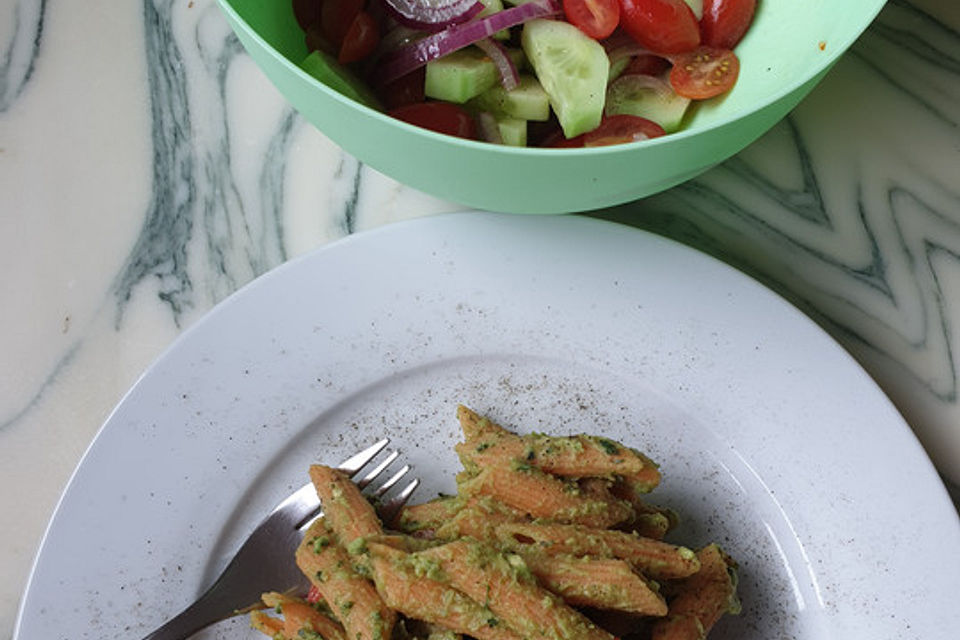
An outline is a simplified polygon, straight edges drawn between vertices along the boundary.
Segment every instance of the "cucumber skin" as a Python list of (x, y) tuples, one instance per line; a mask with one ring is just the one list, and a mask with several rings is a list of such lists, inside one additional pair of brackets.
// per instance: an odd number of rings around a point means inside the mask
[[(565, 135), (568, 139), (597, 128), (602, 120), (609, 74), (609, 60), (603, 46), (569, 23), (557, 20), (535, 19), (525, 23), (521, 36), (521, 43), (525, 54), (547, 94)], [(572, 75), (566, 70), (557, 70), (554, 57), (581, 53), (581, 59), (575, 61), (579, 67)]]
[(527, 144), (527, 120), (509, 117), (503, 117), (497, 116), (497, 125), (504, 145), (510, 146), (525, 147)]
[[(427, 63), (424, 89), (427, 97), (462, 104), (497, 86), (501, 76), (494, 63), (481, 49), (471, 46), (453, 52)], [(508, 50), (508, 54), (519, 69), (523, 64), (523, 52), (517, 49)]]
[(667, 83), (663, 81), (663, 89), (659, 91), (657, 89), (645, 86), (629, 76), (620, 76), (608, 86), (605, 110), (606, 115), (628, 114), (646, 118), (662, 126), (667, 133), (675, 132), (681, 127), (684, 116), (691, 101), (672, 92)]
[(308, 55), (300, 65), (301, 69), (322, 83), (344, 95), (371, 108), (380, 111), (384, 110), (383, 106), (368, 86), (363, 82), (353, 75), (351, 71), (339, 63), (334, 57), (316, 49)]
[(496, 85), (498, 78), (498, 73), (493, 62), (477, 49), (471, 47), (452, 52), (426, 64), (425, 95), (431, 98), (462, 104), (486, 91)]

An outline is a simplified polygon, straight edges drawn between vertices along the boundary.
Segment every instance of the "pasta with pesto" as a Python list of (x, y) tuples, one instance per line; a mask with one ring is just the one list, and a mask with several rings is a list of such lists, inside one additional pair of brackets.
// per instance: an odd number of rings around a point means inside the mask
[(457, 412), (464, 439), (454, 447), (463, 468), (457, 476), (457, 493), (406, 506), (394, 523), (383, 524), (373, 506), (344, 473), (323, 465), (312, 465), (308, 472), (323, 506), (323, 515), (307, 529), (295, 560), (312, 585), (308, 595), (263, 594), (263, 608), (251, 612), (251, 625), (274, 640), (683, 640), (703, 640), (722, 615), (739, 613), (736, 562), (715, 543), (695, 550), (666, 540), (677, 523), (677, 514), (645, 499), (662, 481), (658, 465), (643, 454), (615, 441), (592, 435), (561, 436), (513, 433), (461, 404)]

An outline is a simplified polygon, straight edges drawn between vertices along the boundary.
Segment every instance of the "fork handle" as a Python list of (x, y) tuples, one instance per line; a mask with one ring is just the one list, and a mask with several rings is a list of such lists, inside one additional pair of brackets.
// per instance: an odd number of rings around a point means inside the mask
[(263, 591), (273, 589), (283, 591), (303, 587), (306, 580), (300, 573), (299, 577), (303, 583), (284, 574), (285, 560), (289, 562), (286, 550), (296, 547), (302, 537), (292, 522), (288, 522), (286, 518), (264, 520), (244, 543), (217, 579), (195, 602), (147, 636), (142, 640), (185, 640), (198, 631), (210, 625), (234, 616), (259, 602)]
[(233, 616), (237, 613), (223, 597), (223, 593), (211, 588), (200, 598), (177, 615), (148, 635), (142, 640), (185, 640), (200, 630), (212, 624)]

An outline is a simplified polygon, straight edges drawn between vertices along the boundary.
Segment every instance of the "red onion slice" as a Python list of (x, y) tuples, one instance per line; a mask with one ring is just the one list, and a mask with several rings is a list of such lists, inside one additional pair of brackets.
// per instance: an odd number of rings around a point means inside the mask
[(428, 31), (436, 31), (456, 23), (463, 22), (475, 16), (484, 9), (484, 5), (477, 0), (382, 0), (385, 6), (400, 23), (413, 28)]
[(623, 58), (653, 53), (643, 47), (635, 40), (623, 32), (618, 30), (613, 35), (601, 42), (610, 59), (611, 64)]
[(453, 25), (398, 50), (383, 58), (375, 74), (375, 81), (379, 83), (389, 82), (408, 73), (432, 60), (489, 37), (501, 30), (509, 28), (530, 20), (555, 15), (563, 11), (559, 0), (530, 0), (522, 4), (500, 11), (480, 19)]
[(486, 141), (495, 144), (503, 144), (503, 140), (495, 116), (491, 113), (486, 111), (482, 111), (477, 114), (477, 118), (482, 138)]
[(499, 73), (501, 84), (505, 90), (511, 91), (519, 85), (519, 74), (517, 68), (505, 47), (499, 42), (491, 38), (482, 38), (475, 43), (494, 63)]

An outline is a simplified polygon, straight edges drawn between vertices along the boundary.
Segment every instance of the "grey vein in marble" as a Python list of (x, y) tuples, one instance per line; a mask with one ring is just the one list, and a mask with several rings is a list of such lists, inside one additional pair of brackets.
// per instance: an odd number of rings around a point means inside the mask
[(293, 109), (287, 109), (275, 135), (271, 136), (258, 184), (261, 206), (265, 220), (273, 221), (270, 241), (275, 243), (275, 258), (278, 264), (287, 260), (288, 255), (283, 242), (284, 229), (282, 213), (284, 209), (284, 188), (286, 165), (285, 160), (294, 135), (299, 116)]
[(153, 1), (146, 0), (143, 5), (148, 76), (149, 80), (153, 154), (153, 186), (149, 208), (142, 230), (116, 286), (116, 291), (121, 304), (118, 309), (118, 322), (122, 314), (123, 304), (130, 299), (134, 287), (148, 275), (160, 279), (160, 296), (172, 309), (176, 318), (182, 313), (193, 286), (187, 271), (187, 245), (193, 231), (194, 221), (192, 214), (196, 203), (195, 158), (191, 148), (192, 131), (187, 93), (181, 70), (185, 66), (169, 20), (169, 6), (157, 7)]
[(13, 8), (13, 28), (12, 37), (0, 63), (0, 113), (7, 111), (22, 93), (32, 77), (41, 46), (47, 5), (46, 0), (20, 0)]
[[(121, 321), (124, 307), (137, 287), (151, 277), (159, 282), (157, 295), (168, 305), (176, 323), (196, 302), (196, 296), (202, 296), (205, 303), (216, 303), (250, 280), (288, 259), (282, 241), (282, 171), (277, 168), (289, 142), (292, 122), (288, 117), (274, 133), (260, 180), (261, 206), (247, 207), (240, 196), (231, 168), (225, 85), (231, 63), (243, 50), (226, 27), (214, 3), (192, 14), (172, 15), (185, 9), (182, 3), (146, 0), (143, 5), (153, 144), (153, 190), (142, 231), (115, 286), (118, 303), (117, 322)], [(195, 20), (190, 39), (178, 42), (175, 22), (185, 17)], [(203, 103), (207, 108), (193, 109), (195, 103)]]
[[(960, 33), (948, 25), (936, 19), (917, 5), (901, 0), (889, 0), (881, 16), (861, 38), (851, 53), (921, 104), (939, 118), (954, 126), (959, 125), (956, 106), (960, 100), (960, 52), (956, 49)], [(954, 13), (960, 14), (960, 4), (953, 3)], [(941, 73), (943, 77), (930, 77)]]
[(338, 199), (343, 203), (342, 212), (337, 217), (341, 229), (344, 235), (355, 232), (357, 210), (362, 182), (363, 163), (344, 153), (340, 153), (340, 161), (336, 173), (337, 183), (345, 193), (341, 193)]
[[(960, 135), (957, 106), (960, 102), (960, 3), (947, 10), (956, 21), (941, 24), (918, 4), (893, 0), (870, 29), (803, 104), (752, 147), (705, 175), (646, 201), (607, 210), (599, 215), (650, 229), (699, 248), (743, 270), (777, 290), (821, 324), (867, 366), (901, 410), (912, 416), (917, 432), (933, 458), (941, 461), (942, 434), (956, 428), (959, 368), (954, 342), (960, 323), (947, 307), (959, 292), (947, 289), (946, 278), (960, 270)], [(920, 148), (904, 135), (904, 131), (922, 131), (926, 144)]]

